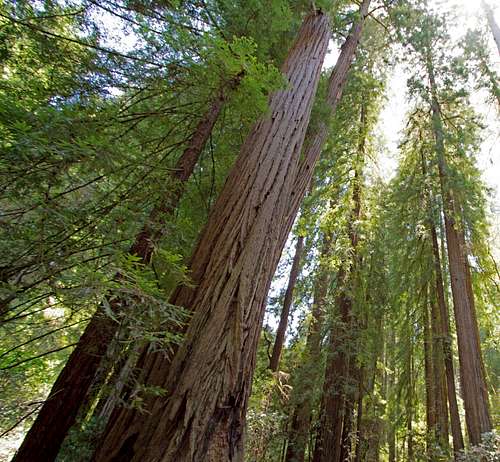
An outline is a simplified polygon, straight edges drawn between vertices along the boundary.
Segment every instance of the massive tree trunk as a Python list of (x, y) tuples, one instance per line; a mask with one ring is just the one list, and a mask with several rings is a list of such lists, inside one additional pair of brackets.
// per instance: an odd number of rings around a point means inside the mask
[(281, 353), (284, 342), (286, 331), (288, 324), (288, 320), (293, 299), (293, 294), (295, 286), (300, 270), (300, 265), (304, 244), (304, 236), (298, 236), (297, 240), (291, 269), (283, 303), (283, 306), (271, 357), (269, 367), (274, 372), (278, 370)]
[(293, 380), (294, 386), (291, 397), (293, 408), (289, 434), (289, 438), (285, 460), (289, 462), (304, 462), (305, 452), (309, 436), (313, 397), (311, 393), (319, 375), (318, 364), (320, 360), (321, 344), (321, 332), (324, 321), (326, 299), (331, 279), (331, 275), (327, 262), (332, 250), (332, 233), (323, 235), (319, 266), (314, 283), (312, 317), (307, 336), (304, 359)]
[[(119, 328), (119, 323), (106, 314), (104, 306), (100, 306), (86, 327), (80, 339), (54, 384), (48, 397), (12, 462), (18, 462), (38, 460), (46, 462), (54, 460), (67, 433), (76, 420), (79, 410), (86, 400), (108, 349)], [(151, 259), (155, 243), (163, 236), (166, 221), (176, 209), (183, 191), (185, 182), (189, 179), (231, 90), (238, 85), (242, 75), (240, 74), (222, 86), (200, 121), (170, 176), (170, 182), (166, 182), (167, 187), (130, 249), (129, 253), (138, 256), (143, 264), (148, 264)], [(120, 297), (109, 299), (110, 309), (117, 315), (126, 308), (127, 301)], [(116, 276), (119, 281), (121, 275)]]
[(470, 269), (467, 258), (467, 252), (463, 244), (463, 231), (459, 227), (457, 220), (459, 210), (449, 183), (444, 141), (444, 132), (431, 56), (430, 52), (427, 61), (427, 70), (429, 78), (432, 99), (431, 105), (434, 135), (441, 189), (443, 200), (443, 210), (452, 292), (457, 333), (461, 380), (468, 433), (471, 444), (476, 445), (480, 443), (482, 433), (491, 431), (492, 425), (489, 410), (488, 395), (482, 359), (475, 305), (471, 284)]
[(154, 399), (144, 415), (125, 408), (116, 412), (110, 421), (101, 446), (93, 458), (98, 461), (208, 461), (241, 461), (242, 457), (245, 415), (268, 288), (285, 240), (281, 236), (293, 183), (330, 34), (328, 17), (317, 11), (306, 18), (282, 68), (290, 87), (272, 94), (269, 102), (270, 114), (256, 123), (243, 145), (224, 187), (215, 204), (192, 257), (190, 267), (194, 287), (179, 286), (171, 297), (171, 303), (191, 310), (193, 315), (183, 342), (171, 360), (161, 353), (149, 353), (144, 356), (145, 385), (160, 384), (167, 395)]

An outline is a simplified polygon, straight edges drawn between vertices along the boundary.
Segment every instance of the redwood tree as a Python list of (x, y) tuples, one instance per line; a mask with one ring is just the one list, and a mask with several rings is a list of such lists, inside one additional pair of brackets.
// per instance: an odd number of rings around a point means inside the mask
[(183, 460), (202, 461), (241, 460), (245, 414), (268, 288), (285, 240), (281, 235), (303, 142), (330, 34), (328, 17), (319, 10), (307, 15), (282, 68), (290, 87), (272, 95), (269, 102), (270, 114), (255, 125), (241, 148), (240, 154), (213, 209), (191, 259), (191, 275), (196, 287), (179, 286), (171, 297), (171, 303), (191, 309), (193, 315), (183, 343), (171, 361), (161, 354), (149, 353), (144, 358), (145, 382), (161, 385), (167, 395), (151, 401), (147, 414), (139, 415), (130, 410), (117, 411), (110, 421), (100, 448), (93, 458), (98, 461), (125, 460), (135, 461), (162, 460)]

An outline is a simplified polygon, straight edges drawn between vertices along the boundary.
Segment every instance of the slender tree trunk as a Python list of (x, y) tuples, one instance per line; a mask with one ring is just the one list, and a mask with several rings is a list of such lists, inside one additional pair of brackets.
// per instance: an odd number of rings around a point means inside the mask
[(269, 367), (274, 372), (278, 370), (281, 353), (285, 337), (291, 305), (292, 305), (294, 288), (300, 271), (300, 265), (304, 244), (304, 236), (298, 236), (297, 241), (288, 283), (285, 294), (282, 310), (271, 357)]
[(423, 306), (424, 312), (423, 320), (424, 334), (424, 359), (425, 379), (426, 401), (426, 416), (427, 438), (426, 440), (428, 456), (432, 459), (431, 451), (434, 445), (436, 430), (436, 410), (435, 405), (436, 401), (435, 396), (436, 387), (434, 382), (433, 367), (433, 357), (431, 333), (429, 318), (429, 311), (428, 302), (427, 298)]
[(362, 366), (359, 371), (357, 402), (356, 430), (356, 435), (355, 462), (361, 462), (362, 454), (362, 449), (364, 444), (363, 419), (363, 407), (364, 385), (364, 369)]
[[(354, 411), (355, 391), (354, 383), (350, 383), (351, 390), (346, 395), (345, 402), (345, 406), (343, 418), (342, 434), (341, 443), (340, 462), (344, 462), (348, 461), (351, 453), (352, 447), (352, 434), (351, 436), (352, 428)], [(350, 373), (349, 375), (351, 379), (356, 374)]]
[(126, 460), (132, 462), (169, 461), (242, 461), (245, 416), (267, 293), (284, 242), (281, 233), (302, 146), (330, 34), (328, 17), (316, 11), (306, 18), (282, 68), (290, 84), (288, 88), (273, 94), (269, 102), (271, 116), (262, 118), (254, 127), (241, 148), (240, 154), (214, 206), (191, 259), (191, 275), (196, 287), (178, 287), (171, 297), (172, 304), (188, 308), (194, 313), (182, 344), (171, 360), (161, 354), (150, 353), (143, 357), (146, 385), (159, 383), (166, 392), (165, 396), (154, 399), (146, 414), (141, 415), (129, 409), (122, 409), (112, 415), (101, 446), (93, 458), (98, 462)]
[(413, 422), (414, 400), (414, 371), (413, 344), (411, 344), (409, 350), (407, 368), (408, 366), (408, 394), (406, 406), (407, 420), (407, 456), (408, 462), (413, 462), (415, 458), (414, 442), (413, 433)]
[(313, 397), (311, 391), (313, 390), (319, 374), (318, 365), (320, 358), (322, 336), (321, 332), (324, 321), (326, 299), (331, 279), (331, 274), (326, 262), (331, 255), (332, 245), (332, 234), (328, 233), (323, 236), (321, 248), (320, 261), (314, 284), (314, 297), (312, 311), (312, 317), (306, 341), (304, 360), (293, 380), (294, 386), (292, 393), (291, 400), (293, 407), (292, 416), (289, 433), (289, 441), (285, 458), (286, 462), (304, 462), (305, 452), (310, 431), (310, 427)]
[(496, 44), (500, 56), (500, 28), (496, 22), (493, 11), (490, 5), (484, 0), (482, 0), (482, 5), (487, 17), (488, 22)]
[[(320, 419), (320, 428), (316, 442), (314, 454), (314, 462), (340, 461), (342, 446), (343, 420), (342, 416), (345, 412), (345, 382), (349, 374), (350, 355), (348, 350), (352, 341), (352, 330), (354, 326), (352, 315), (352, 300), (348, 289), (353, 283), (352, 274), (354, 274), (358, 259), (357, 248), (359, 239), (357, 226), (361, 213), (361, 170), (364, 160), (365, 143), (366, 109), (362, 103), (360, 114), (360, 139), (358, 149), (358, 156), (361, 160), (361, 165), (355, 165), (355, 172), (352, 197), (353, 205), (348, 222), (348, 230), (351, 246), (351, 260), (343, 264), (339, 270), (337, 277), (338, 285), (338, 294), (336, 298), (336, 303), (340, 317), (340, 325), (330, 333), (330, 339), (323, 391)], [(350, 414), (352, 411), (352, 403), (348, 403), (350, 407)], [(350, 416), (345, 422), (351, 423)], [(345, 430), (350, 432), (350, 427)]]
[[(36, 460), (47, 462), (54, 460), (64, 439), (75, 420), (81, 407), (84, 403), (101, 365), (101, 362), (119, 327), (118, 323), (105, 313), (104, 306), (100, 306), (85, 329), (80, 339), (54, 384), (49, 395), (12, 462), (30, 462)], [(150, 262), (155, 243), (162, 237), (166, 220), (175, 211), (183, 191), (183, 186), (190, 176), (207, 141), (230, 91), (238, 85), (243, 75), (239, 75), (223, 86), (198, 124), (193, 135), (178, 161), (168, 184), (168, 188), (152, 211), (147, 222), (137, 236), (129, 252), (137, 256), (146, 264)], [(119, 297), (108, 300), (113, 313), (119, 313), (125, 309), (126, 301)], [(172, 185), (176, 190), (171, 193)]]
[(445, 230), (448, 252), (449, 267), (457, 333), (461, 380), (468, 433), (471, 444), (476, 445), (480, 443), (482, 433), (491, 431), (492, 425), (489, 411), (488, 394), (484, 373), (476, 314), (473, 294), (471, 289), (470, 270), (467, 259), (467, 252), (463, 245), (463, 235), (456, 220), (458, 210), (449, 183), (447, 173), (448, 169), (445, 156), (444, 133), (437, 93), (434, 71), (431, 58), (429, 53), (427, 68), (430, 83), (432, 102), (431, 106), (439, 174), (443, 201), (443, 211), (445, 223)]
[[(429, 216), (428, 224), (431, 238), (432, 246), (436, 292), (438, 311), (433, 317), (439, 318), (440, 328), (436, 327), (436, 333), (440, 338), (444, 365), (446, 385), (446, 391), (448, 400), (454, 453), (456, 458), (464, 448), (464, 445), (457, 399), (453, 361), (452, 344), (452, 339), (450, 331), (449, 311), (444, 289), (443, 272), (436, 228), (432, 216)], [(426, 188), (425, 194), (431, 211), (433, 209), (434, 203), (432, 196)], [(422, 152), (422, 173), (424, 178), (428, 177), (425, 160)]]
[(447, 398), (444, 355), (444, 337), (441, 328), (442, 325), (439, 310), (436, 301), (431, 300), (431, 321), (432, 345), (433, 359), (432, 357), (433, 371), (434, 394), (435, 402), (434, 407), (436, 415), (435, 430), (436, 428), (436, 442), (444, 452), (449, 452), (449, 446), (448, 440), (449, 432), (449, 427)]

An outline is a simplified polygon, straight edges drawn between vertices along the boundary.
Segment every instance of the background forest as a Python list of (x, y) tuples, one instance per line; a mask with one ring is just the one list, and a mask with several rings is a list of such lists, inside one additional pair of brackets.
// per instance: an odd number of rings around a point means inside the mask
[(0, 0), (0, 460), (17, 462), (222, 461), (248, 462), (499, 461), (500, 307), (500, 164), (498, 150), (500, 119), (500, 8), (490, 1), (359, 0)]

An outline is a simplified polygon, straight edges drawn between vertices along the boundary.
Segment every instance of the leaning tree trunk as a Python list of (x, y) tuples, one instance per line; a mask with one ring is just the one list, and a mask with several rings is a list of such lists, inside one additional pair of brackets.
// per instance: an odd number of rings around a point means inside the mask
[[(119, 324), (106, 314), (103, 304), (98, 309), (86, 327), (76, 347), (73, 351), (53, 386), (37, 417), (12, 462), (29, 462), (35, 460), (49, 462), (55, 459), (62, 443), (70, 428), (74, 424), (80, 410), (89, 395), (105, 355), (119, 328)], [(168, 187), (150, 214), (149, 218), (135, 239), (128, 253), (139, 257), (141, 262), (146, 264), (150, 262), (155, 244), (163, 235), (166, 220), (173, 214), (180, 200), (185, 184), (190, 177), (215, 124), (230, 91), (238, 86), (242, 73), (223, 85), (200, 121), (170, 176), (171, 181), (167, 183)], [(112, 312), (118, 314), (125, 309), (127, 302), (121, 296), (108, 300)], [(120, 274), (114, 277), (120, 280)]]
[(427, 65), (432, 100), (431, 105), (433, 126), (443, 204), (443, 211), (448, 252), (449, 267), (457, 333), (461, 380), (468, 433), (471, 445), (478, 445), (481, 441), (481, 434), (492, 430), (488, 399), (488, 395), (482, 359), (475, 305), (471, 285), (470, 270), (467, 259), (467, 253), (464, 247), (462, 233), (456, 220), (458, 209), (450, 187), (447, 175), (448, 169), (445, 156), (444, 131), (438, 99), (434, 71), (431, 58), (429, 53)]
[(304, 138), (330, 34), (328, 17), (319, 11), (310, 14), (305, 20), (282, 68), (289, 82), (288, 88), (273, 94), (269, 100), (270, 114), (256, 123), (243, 145), (224, 187), (216, 202), (192, 256), (190, 266), (194, 287), (179, 286), (170, 299), (171, 303), (191, 310), (193, 315), (183, 342), (171, 361), (166, 355), (150, 353), (144, 357), (145, 387), (151, 383), (160, 384), (167, 394), (154, 400), (146, 413), (141, 414), (129, 409), (119, 410), (111, 419), (100, 447), (94, 456), (96, 461), (207, 461), (241, 461), (246, 408), (250, 389), (267, 293), (284, 241), (280, 234), (284, 222)]
[(490, 27), (494, 40), (498, 49), (499, 54), (500, 56), (500, 28), (496, 22), (493, 11), (490, 5), (484, 0), (482, 0), (483, 9), (484, 9), (487, 17), (488, 23)]
[[(307, 133), (303, 159), (300, 164), (293, 186), (293, 193), (288, 207), (286, 223), (281, 232), (281, 238), (285, 239), (302, 201), (307, 189), (311, 182), (315, 166), (318, 160), (329, 133), (329, 123), (322, 120), (315, 131)], [(360, 9), (360, 18), (353, 26), (341, 49), (342, 50), (329, 78), (326, 102), (333, 115), (341, 98), (347, 79), (347, 75), (354, 57), (363, 28), (364, 22), (368, 12), (370, 0), (363, 0)], [(294, 461), (303, 462), (310, 424), (311, 402), (309, 398), (305, 397), (304, 406), (299, 406), (294, 408), (291, 426), (289, 443), (287, 449), (286, 462)]]
[[(293, 186), (293, 192), (288, 207), (286, 224), (283, 228), (281, 233), (286, 237), (293, 222), (312, 179), (315, 167), (329, 134), (330, 126), (329, 121), (322, 119), (315, 130), (307, 133), (303, 158), (298, 169)], [(330, 75), (325, 103), (333, 115), (341, 99), (343, 90), (347, 80), (347, 75), (355, 55), (371, 0), (363, 0), (359, 10), (359, 19), (352, 27), (349, 34), (341, 48), (341, 52)]]
[(269, 367), (274, 373), (278, 370), (281, 353), (283, 347), (286, 331), (288, 324), (288, 320), (293, 299), (293, 294), (297, 279), (300, 272), (300, 265), (304, 244), (304, 236), (298, 236), (297, 240), (291, 269), (283, 303), (283, 307), (281, 312), (280, 319), (270, 361)]

